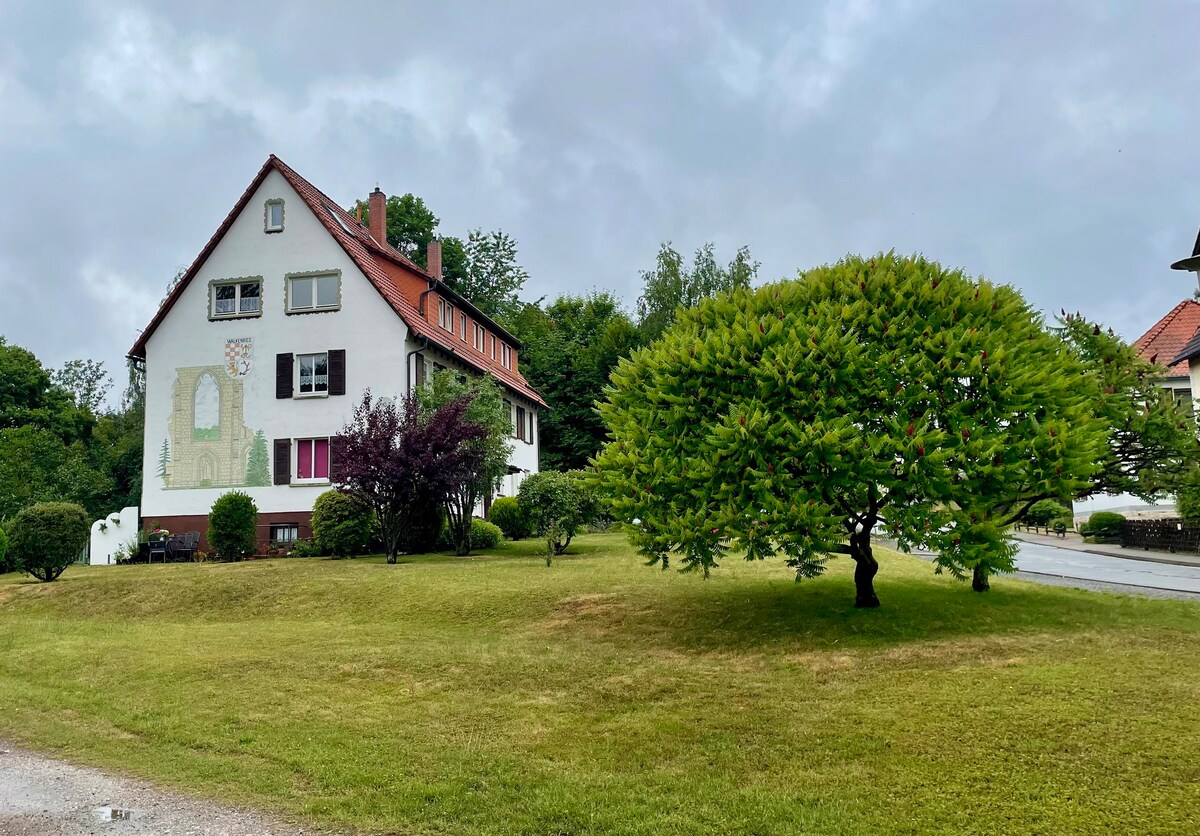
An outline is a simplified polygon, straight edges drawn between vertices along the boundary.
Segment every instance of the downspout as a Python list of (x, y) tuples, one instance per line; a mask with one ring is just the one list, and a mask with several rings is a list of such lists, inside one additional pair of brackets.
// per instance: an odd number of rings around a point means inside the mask
[(430, 347), (429, 337), (423, 336), (420, 338), (423, 344), (407, 353), (406, 358), (406, 396), (411, 393), (411, 364), (413, 355), (421, 351), (426, 350)]

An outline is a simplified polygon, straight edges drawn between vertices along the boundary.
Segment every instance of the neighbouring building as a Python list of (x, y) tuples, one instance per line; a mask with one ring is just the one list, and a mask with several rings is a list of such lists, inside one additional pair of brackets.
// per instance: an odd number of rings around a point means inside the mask
[(128, 354), (146, 368), (146, 404), (141, 520), (175, 532), (206, 531), (208, 511), (221, 494), (237, 487), (253, 497), (260, 511), (259, 543), (289, 541), (308, 534), (312, 502), (328, 487), (339, 453), (337, 436), (368, 387), (376, 396), (402, 396), (441, 368), (467, 375), (490, 374), (503, 388), (513, 427), (513, 452), (500, 494), (513, 495), (526, 474), (538, 471), (538, 409), (546, 404), (519, 372), (519, 341), (441, 281), (441, 243), (431, 243), (425, 270), (386, 243), (386, 196), (377, 187), (369, 199), (369, 229), (272, 154), (163, 304)]

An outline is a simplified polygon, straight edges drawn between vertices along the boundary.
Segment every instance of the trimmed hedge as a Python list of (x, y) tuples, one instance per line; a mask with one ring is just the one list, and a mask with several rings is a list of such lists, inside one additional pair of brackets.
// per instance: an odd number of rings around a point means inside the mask
[(494, 500), (490, 507), (489, 512), (490, 521), (499, 527), (505, 536), (513, 540), (517, 540), (531, 536), (534, 532), (527, 516), (521, 507), (517, 498), (505, 496)]
[(254, 554), (257, 549), (257, 508), (252, 498), (242, 491), (232, 491), (219, 497), (213, 505), (209, 516), (208, 543), (221, 560), (236, 561), (248, 554)]
[(374, 511), (355, 498), (336, 490), (330, 490), (321, 494), (314, 503), (311, 520), (313, 541), (321, 551), (332, 555), (336, 558), (349, 557), (366, 554), (376, 526)]
[(21, 570), (45, 582), (56, 580), (70, 564), (76, 561), (87, 544), (90, 530), (89, 516), (83, 507), (75, 503), (47, 502), (33, 505), (22, 510), (15, 516), (10, 526), (9, 550), (11, 558)]
[[(499, 546), (502, 540), (503, 534), (498, 526), (477, 517), (473, 517), (471, 523), (471, 541), (472, 549), (493, 549)], [(437, 546), (438, 550), (442, 551), (455, 550), (455, 545), (450, 536), (449, 526), (444, 526), (438, 539)]]
[(1089, 518), (1080, 528), (1080, 533), (1086, 536), (1115, 541), (1120, 537), (1121, 524), (1125, 522), (1125, 517), (1118, 513), (1100, 511), (1092, 514)]

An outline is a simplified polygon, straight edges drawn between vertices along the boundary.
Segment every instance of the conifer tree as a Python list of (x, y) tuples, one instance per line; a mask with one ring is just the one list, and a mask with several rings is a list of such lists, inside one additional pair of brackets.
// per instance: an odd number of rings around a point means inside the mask
[(245, 479), (245, 485), (250, 486), (266, 486), (271, 484), (271, 479), (267, 443), (264, 431), (260, 429), (256, 432), (248, 458)]

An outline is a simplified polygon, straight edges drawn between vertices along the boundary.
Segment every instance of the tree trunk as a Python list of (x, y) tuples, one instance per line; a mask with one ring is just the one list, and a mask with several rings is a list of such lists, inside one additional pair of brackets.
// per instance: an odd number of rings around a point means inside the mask
[(855, 608), (875, 608), (881, 606), (873, 587), (873, 579), (878, 572), (879, 564), (873, 556), (870, 541), (870, 530), (852, 534), (850, 538), (850, 554), (856, 565), (854, 576), (856, 589)]
[(974, 592), (985, 592), (990, 589), (989, 576), (987, 570), (981, 567), (977, 566), (973, 569), (972, 588)]

